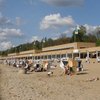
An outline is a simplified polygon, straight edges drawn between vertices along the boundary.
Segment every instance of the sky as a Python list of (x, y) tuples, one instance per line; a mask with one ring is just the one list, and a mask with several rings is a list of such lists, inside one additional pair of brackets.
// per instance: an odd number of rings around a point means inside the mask
[(72, 31), (78, 26), (81, 25), (85, 26), (87, 30), (87, 34), (90, 33), (92, 33), (96, 28), (100, 26), (100, 15), (99, 11), (100, 7), (100, 0), (0, 0), (0, 50), (5, 50), (18, 45), (25, 43), (43, 39), (44, 37), (56, 39), (57, 38), (62, 34), (67, 34), (65, 35), (69, 37), (72, 35)]

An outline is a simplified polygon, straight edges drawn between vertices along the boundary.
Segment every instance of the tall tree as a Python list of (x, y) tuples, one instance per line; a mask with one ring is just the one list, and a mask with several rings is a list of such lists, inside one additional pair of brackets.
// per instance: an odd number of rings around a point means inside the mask
[(92, 42), (96, 43), (97, 39), (95, 35), (93, 34), (88, 34), (88, 42)]
[(84, 37), (86, 33), (86, 28), (85, 27), (81, 25), (82, 26), (80, 26), (73, 31), (73, 33), (71, 41), (74, 42), (83, 42), (84, 41)]

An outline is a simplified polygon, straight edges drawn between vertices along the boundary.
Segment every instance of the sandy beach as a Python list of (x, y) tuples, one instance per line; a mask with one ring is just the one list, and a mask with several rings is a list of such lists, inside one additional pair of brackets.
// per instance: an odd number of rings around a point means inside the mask
[(0, 100), (100, 100), (100, 80), (96, 80), (90, 81), (92, 79), (96, 77), (99, 77), (100, 79), (100, 63), (93, 63), (87, 64), (89, 63), (83, 63), (84, 67), (84, 71), (81, 73), (76, 74), (78, 75), (67, 76), (69, 75), (61, 75), (62, 71), (63, 70), (59, 67), (58, 67), (55, 69), (53, 69), (54, 74), (53, 75), (53, 76), (48, 77), (47, 74), (47, 72), (33, 72), (26, 74), (19, 74), (18, 71), (19, 69), (11, 66), (5, 65), (0, 64)]

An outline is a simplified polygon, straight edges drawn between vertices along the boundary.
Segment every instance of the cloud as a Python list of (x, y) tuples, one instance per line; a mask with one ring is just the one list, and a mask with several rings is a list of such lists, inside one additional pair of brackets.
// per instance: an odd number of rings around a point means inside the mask
[[(12, 46), (12, 43), (11, 42), (15, 43), (18, 41), (15, 41), (19, 38), (23, 38), (24, 34), (21, 30), (22, 29), (20, 29), (16, 26), (19, 26), (23, 24), (23, 20), (19, 17), (16, 17), (13, 21), (6, 17), (2, 15), (1, 11), (0, 13), (0, 46), (1, 46), (0, 50), (2, 50), (8, 48)], [(4, 47), (3, 45), (4, 43)]]
[(5, 27), (10, 25), (14, 25), (13, 24), (10, 19), (6, 18), (7, 17), (2, 16), (2, 13), (0, 13), (0, 25), (1, 27)]
[[(1, 12), (0, 14), (0, 36), (9, 36), (7, 37), (12, 36), (10, 37), (15, 36), (13, 37), (17, 36), (21, 36), (22, 34), (21, 30), (19, 29), (14, 28), (16, 25), (20, 25), (22, 22), (21, 18), (20, 17), (16, 17), (16, 22), (12, 22), (11, 20), (6, 17), (3, 16)], [(12, 28), (10, 28), (11, 26)]]
[(3, 47), (1, 48), (0, 49), (1, 50), (6, 50), (12, 47), (14, 45), (9, 41), (5, 41), (0, 43), (0, 47)]
[(25, 23), (23, 19), (21, 17), (17, 17), (13, 20), (15, 21), (13, 21), (6, 17), (2, 15), (1, 11), (0, 13), (0, 27), (4, 28), (5, 27), (14, 27), (19, 26)]
[(4, 29), (0, 29), (0, 37), (16, 37), (14, 38), (19, 37), (21, 37), (23, 34), (20, 29), (15, 29), (11, 28), (13, 29), (6, 28)]
[(89, 34), (89, 33), (94, 34), (96, 30), (97, 27), (100, 27), (100, 26), (94, 26), (86, 24), (84, 25), (82, 25), (86, 27), (86, 33)]
[(81, 6), (82, 5), (84, 0), (40, 0), (48, 4), (56, 6), (62, 6), (60, 7), (67, 6), (65, 7), (70, 6)]
[(40, 24), (40, 29), (46, 29), (51, 28), (55, 28), (63, 26), (69, 26), (70, 27), (74, 25), (75, 23), (72, 17), (73, 16), (61, 17), (61, 15), (59, 13), (58, 14), (54, 14), (48, 15), (44, 17)]
[(0, 50), (5, 50), (11, 48), (13, 45), (11, 41), (12, 41), (18, 38), (23, 36), (23, 34), (20, 29), (15, 29), (11, 28), (13, 29), (6, 28), (4, 29), (0, 29), (0, 48), (1, 46)]
[(0, 42), (7, 40), (7, 37), (3, 36), (0, 35)]

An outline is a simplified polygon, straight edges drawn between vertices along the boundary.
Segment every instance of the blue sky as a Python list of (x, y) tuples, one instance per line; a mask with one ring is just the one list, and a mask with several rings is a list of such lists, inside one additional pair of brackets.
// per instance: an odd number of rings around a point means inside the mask
[(100, 8), (99, 3), (100, 5), (100, 0), (0, 0), (0, 48), (1, 46), (0, 50), (4, 50), (13, 46), (16, 46), (23, 43), (30, 42), (31, 42), (38, 39), (39, 40), (40, 40), (45, 37), (52, 38), (56, 39), (55, 38), (59, 37), (62, 33), (68, 35), (66, 36), (71, 36), (73, 31), (77, 25), (84, 25), (87, 29), (87, 34), (90, 33), (100, 26), (100, 15), (99, 10)]

